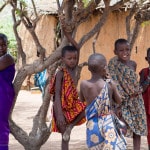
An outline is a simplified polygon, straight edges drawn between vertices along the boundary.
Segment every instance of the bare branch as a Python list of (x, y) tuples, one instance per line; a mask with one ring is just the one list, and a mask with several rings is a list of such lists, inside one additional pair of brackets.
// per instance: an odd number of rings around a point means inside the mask
[(16, 60), (19, 60), (20, 54), (22, 59), (22, 64), (25, 65), (26, 63), (26, 55), (23, 50), (22, 45), (22, 43), (17, 30), (17, 27), (20, 25), (21, 21), (17, 21), (16, 18), (15, 13), (17, 4), (17, 0), (15, 5), (14, 0), (12, 4), (12, 2), (10, 3), (12, 6), (13, 7), (12, 12), (12, 16), (14, 23), (13, 28), (17, 43), (18, 48), (17, 46), (18, 52), (18, 59)]
[(131, 49), (132, 49), (135, 42), (138, 36), (138, 34), (140, 30), (141, 23), (137, 21), (136, 21), (134, 29), (130, 43), (130, 45)]
[(5, 2), (0, 8), (0, 13), (2, 11), (9, 2), (9, 0)]
[(34, 0), (31, 0), (33, 7), (36, 18), (38, 18), (38, 16), (35, 5)]
[(99, 32), (98, 35), (100, 32), (102, 27), (105, 23), (109, 14), (111, 10), (109, 6), (110, 0), (106, 0), (105, 3), (105, 8), (103, 13), (99, 21), (90, 32), (83, 36), (79, 43), (79, 47), (82, 47), (83, 44), (92, 37), (98, 32)]
[(130, 10), (130, 13), (129, 14), (126, 18), (126, 27), (127, 39), (130, 43), (131, 40), (131, 25), (130, 27), (131, 23), (130, 20), (131, 22), (131, 20), (138, 8), (137, 5), (137, 4), (136, 2)]

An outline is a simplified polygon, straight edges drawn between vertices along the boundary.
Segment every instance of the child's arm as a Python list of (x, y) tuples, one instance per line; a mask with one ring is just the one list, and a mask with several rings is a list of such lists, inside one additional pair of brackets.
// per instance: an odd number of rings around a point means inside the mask
[(117, 88), (116, 84), (112, 79), (110, 83), (111, 84), (112, 90), (112, 96), (114, 100), (117, 104), (121, 104), (122, 101), (121, 96)]
[(55, 95), (54, 106), (54, 110), (56, 117), (56, 122), (59, 128), (61, 125), (67, 124), (66, 123), (65, 118), (62, 110), (61, 99), (62, 86), (63, 78), (63, 73), (64, 72), (60, 71), (56, 74), (55, 90)]
[(86, 101), (85, 100), (83, 93), (84, 83), (85, 82), (81, 81), (80, 86), (80, 90), (79, 97), (82, 102)]
[(129, 65), (130, 69), (134, 70), (136, 72), (137, 67), (137, 63), (135, 61), (131, 60), (130, 59)]
[(122, 101), (121, 96), (117, 88), (116, 84), (112, 79), (110, 83), (111, 84), (112, 92), (112, 97), (117, 104), (120, 104), (118, 105), (117, 106), (115, 112), (118, 117), (120, 118), (122, 116), (121, 109), (121, 105), (120, 105)]
[[(140, 85), (142, 86), (143, 89), (143, 92), (145, 92), (150, 84), (150, 70), (149, 70), (149, 74), (148, 77), (146, 78), (146, 80), (144, 79), (144, 71), (142, 70), (139, 75), (140, 75)], [(149, 68), (150, 69), (150, 68)]]

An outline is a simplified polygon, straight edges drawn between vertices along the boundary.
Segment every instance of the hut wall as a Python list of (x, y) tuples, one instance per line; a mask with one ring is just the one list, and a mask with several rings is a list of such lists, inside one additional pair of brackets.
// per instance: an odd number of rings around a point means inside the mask
[[(127, 38), (126, 31), (125, 23), (125, 19), (127, 15), (128, 12), (115, 12), (110, 14), (107, 21), (104, 26), (103, 26), (96, 43), (96, 52), (101, 53), (105, 55), (107, 59), (107, 61), (114, 56), (114, 42), (119, 38)], [(132, 50), (131, 56), (131, 60), (132, 59), (137, 62), (137, 74), (139, 74), (139, 72), (141, 69), (141, 68), (149, 66), (148, 65), (146, 61), (145, 62), (146, 51), (149, 46), (150, 48), (150, 42), (148, 38), (148, 37), (150, 30), (150, 24), (146, 24), (148, 25), (141, 25), (141, 28), (137, 39)], [(92, 18), (88, 20), (88, 22), (82, 24), (79, 28), (76, 36), (76, 40), (79, 41), (82, 36), (88, 32), (99, 19), (99, 15), (95, 16), (92, 17)], [(85, 43), (81, 50), (80, 59), (80, 63), (87, 61), (89, 55), (93, 53), (92, 43), (94, 38), (94, 37), (89, 40), (89, 41)], [(81, 79), (86, 79), (90, 77), (87, 67), (85, 67), (82, 72), (85, 72), (83, 73), (82, 74)]]
[[(114, 56), (113, 49), (114, 51), (114, 42), (119, 38), (126, 38), (125, 18), (127, 14), (127, 12), (114, 12), (109, 15), (109, 16), (104, 26), (103, 26), (96, 43), (96, 52), (101, 53), (105, 55), (107, 59), (108, 62), (110, 58)], [(36, 31), (37, 34), (41, 43), (46, 50), (47, 57), (54, 49), (54, 39), (55, 35), (54, 28), (55, 30), (57, 20), (55, 16), (51, 15), (43, 15), (43, 16), (40, 20), (37, 26)], [(132, 52), (131, 59), (135, 60), (137, 63), (137, 72), (138, 74), (141, 69), (142, 68), (147, 66), (147, 62), (145, 61), (146, 51), (149, 46), (150, 48), (150, 42), (148, 38), (148, 36), (150, 33), (150, 24), (146, 24), (148, 25), (142, 26), (138, 37), (132, 50)], [(28, 32), (25, 29), (20, 32), (22, 38), (23, 46), (23, 47), (27, 54), (27, 59), (29, 63), (34, 62), (32, 61), (36, 59), (36, 49), (33, 41), (32, 38)], [(85, 35), (95, 24), (99, 20), (100, 16), (99, 14), (92, 16), (88, 21), (80, 25), (77, 32), (76, 37), (76, 41), (79, 41), (83, 35)], [(80, 59), (80, 63), (81, 63), (88, 60), (89, 55), (93, 53), (92, 46), (93, 39), (92, 37), (89, 41), (84, 44), (81, 50)], [(88, 71), (87, 67), (85, 67), (82, 72), (81, 79), (87, 79), (90, 77), (90, 73)]]
[[(45, 49), (46, 51), (46, 56), (48, 56), (54, 49), (55, 44), (54, 43), (55, 34), (55, 30), (57, 22), (57, 20), (55, 16), (47, 15), (43, 15), (37, 24), (36, 28), (35, 30), (41, 44)], [(28, 63), (32, 63), (36, 58), (37, 60), (37, 52), (35, 44), (32, 37), (31, 36), (29, 32), (25, 29), (24, 25), (22, 25), (19, 32), (21, 37), (23, 48), (26, 54), (27, 60)], [(21, 60), (19, 60), (19, 65), (21, 65)]]

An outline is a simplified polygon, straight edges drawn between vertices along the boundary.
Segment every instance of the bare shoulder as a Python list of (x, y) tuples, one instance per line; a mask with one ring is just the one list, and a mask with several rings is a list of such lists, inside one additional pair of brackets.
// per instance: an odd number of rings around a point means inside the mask
[(9, 66), (13, 65), (15, 62), (13, 57), (9, 54), (6, 54), (0, 57), (0, 70), (4, 70), (5, 69)]
[(135, 71), (136, 71), (137, 65), (137, 63), (135, 61), (131, 60), (130, 59), (129, 66), (129, 67)]
[(86, 86), (88, 84), (87, 80), (82, 80), (80, 84), (82, 86)]
[(14, 63), (15, 62), (13, 57), (9, 54), (6, 55), (6, 56), (10, 61), (10, 62)]
[(8, 66), (12, 64), (14, 64), (14, 62), (15, 62), (13, 57), (9, 54), (6, 54), (0, 57), (0, 62), (5, 64), (6, 62)]
[(130, 64), (134, 67), (138, 66), (137, 65), (137, 63), (135, 61), (131, 60), (130, 59)]

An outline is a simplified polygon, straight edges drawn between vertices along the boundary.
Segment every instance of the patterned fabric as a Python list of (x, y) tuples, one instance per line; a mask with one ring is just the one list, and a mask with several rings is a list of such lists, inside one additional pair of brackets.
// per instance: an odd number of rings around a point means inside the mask
[(120, 136), (115, 127), (112, 119), (112, 115), (110, 107), (110, 102), (108, 94), (108, 88), (106, 83), (100, 93), (92, 103), (88, 106), (87, 105), (86, 112), (87, 123), (86, 125), (87, 129), (86, 131), (87, 139), (87, 143), (89, 150), (126, 150), (126, 142), (122, 133)]
[[(82, 111), (84, 111), (86, 106), (85, 103), (84, 103), (79, 100), (77, 90), (75, 86), (72, 78), (68, 71), (64, 68), (58, 68), (61, 69), (63, 71), (63, 75), (62, 92), (61, 99), (63, 112), (65, 117), (68, 124), (72, 122)], [(55, 88), (55, 79), (57, 72), (50, 82), (50, 94), (53, 94), (54, 96)], [(52, 131), (55, 132), (59, 132), (56, 125), (56, 119), (54, 115), (53, 114), (52, 125)], [(85, 118), (84, 118), (76, 125), (79, 125), (85, 122)]]
[(10, 131), (9, 126), (9, 122), (8, 122), (10, 110), (11, 109), (15, 94), (12, 82), (15, 74), (15, 69), (14, 64), (8, 67), (4, 70), (0, 71), (0, 150), (8, 150), (9, 134)]
[(144, 104), (141, 92), (141, 89), (138, 82), (136, 73), (131, 69), (130, 68), (119, 61), (118, 61), (117, 57), (115, 57), (111, 59), (108, 66), (110, 75), (112, 76), (113, 80), (115, 80), (117, 84), (117, 87), (119, 91), (123, 97), (123, 101), (121, 106), (123, 119), (125, 120), (128, 125), (128, 128), (126, 136), (132, 137), (134, 132), (135, 134), (143, 136), (147, 134), (147, 127), (145, 109)]
[[(143, 94), (144, 103), (146, 111), (147, 119), (148, 131), (148, 136), (147, 137), (149, 146), (150, 144), (150, 85), (149, 85), (145, 92)], [(149, 73), (149, 68), (145, 68), (141, 70), (139, 74), (141, 74), (143, 71), (144, 75), (144, 82), (147, 78)]]

